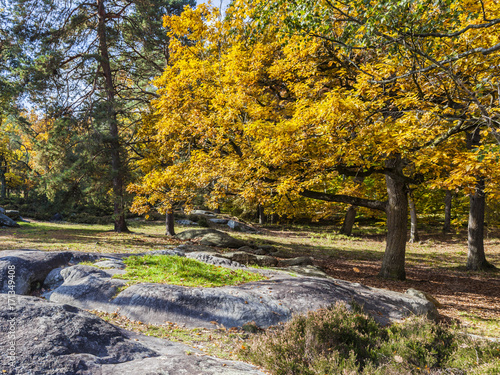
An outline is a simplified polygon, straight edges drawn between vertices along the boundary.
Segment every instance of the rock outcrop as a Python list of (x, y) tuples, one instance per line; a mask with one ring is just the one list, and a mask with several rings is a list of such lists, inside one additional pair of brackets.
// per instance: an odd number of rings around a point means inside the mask
[(68, 264), (73, 256), (71, 252), (51, 252), (32, 250), (11, 250), (0, 252), (0, 293), (7, 293), (8, 289), (8, 266), (14, 266), (14, 274), (15, 290), (16, 294), (28, 294), (37, 282), (41, 286), (48, 274), (54, 269)]
[[(206, 374), (237, 375), (241, 374), (256, 375), (264, 375), (258, 369), (245, 363), (222, 360), (204, 355), (199, 351), (182, 344), (140, 335), (120, 329), (91, 314), (72, 306), (53, 303), (35, 297), (17, 296), (15, 315), (6, 308), (5, 295), (0, 295), (2, 302), (0, 310), (0, 332), (12, 332), (15, 336), (15, 344), (11, 350), (1, 350), (0, 356), (3, 372), (13, 375), (43, 375), (148, 374), (152, 375), (167, 374), (186, 374), (199, 375)], [(15, 316), (15, 325), (12, 330), (11, 320)]]
[(188, 240), (196, 238), (200, 238), (200, 244), (207, 246), (212, 246), (226, 248), (238, 248), (246, 245), (243, 241), (236, 239), (225, 233), (214, 229), (191, 229), (179, 233), (176, 237), (183, 240)]
[(12, 219), (6, 215), (2, 213), (0, 213), (0, 226), (13, 227), (19, 227), (19, 224), (18, 224)]

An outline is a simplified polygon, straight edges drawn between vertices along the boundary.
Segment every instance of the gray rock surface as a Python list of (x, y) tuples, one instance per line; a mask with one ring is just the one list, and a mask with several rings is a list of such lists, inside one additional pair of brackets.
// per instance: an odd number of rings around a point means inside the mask
[(64, 281), (64, 279), (62, 275), (61, 276), (61, 272), (63, 268), (59, 267), (60, 268), (56, 268), (49, 272), (43, 283), (42, 287), (45, 289), (51, 290), (56, 288), (60, 286)]
[(12, 219), (6, 215), (2, 213), (0, 213), (0, 226), (13, 227), (19, 227), (19, 224), (18, 224)]
[(193, 252), (186, 254), (186, 257), (200, 261), (208, 264), (212, 264), (217, 266), (234, 267), (238, 268), (245, 266), (237, 262), (234, 262), (227, 258), (221, 257), (219, 253), (213, 252), (199, 252)]
[(6, 210), (4, 214), (10, 218), (15, 221), (19, 221), (21, 219), (20, 212), (17, 210)]
[(5, 210), (6, 211), (3, 207), (0, 207), (0, 214), (5, 214)]
[[(55, 289), (46, 295), (51, 301), (70, 304), (78, 307), (119, 313), (132, 319), (157, 324), (169, 321), (194, 327), (211, 327), (214, 321), (227, 326), (242, 326), (250, 321), (255, 321), (258, 326), (264, 327), (286, 321), (295, 313), (304, 313), (342, 301), (348, 304), (353, 300), (365, 306), (366, 311), (383, 324), (402, 319), (409, 314), (426, 314), (431, 317), (436, 316), (436, 306), (420, 296), (409, 295), (329, 278), (296, 276), (282, 271), (248, 269), (263, 274), (269, 279), (240, 285), (214, 288), (196, 288), (171, 285), (142, 283), (133, 285), (123, 290), (126, 281), (112, 278), (113, 274), (125, 272), (117, 269), (102, 270), (91, 266), (77, 265), (56, 270), (49, 275), (50, 271), (68, 264), (71, 259), (82, 259), (89, 255), (66, 252), (55, 253), (36, 251), (2, 251), (0, 265), (3, 288), (7, 286), (8, 265), (16, 264), (16, 290), (18, 294), (28, 293), (33, 282), (43, 282), (47, 275), (46, 283)], [(242, 266), (213, 252), (192, 252), (185, 254), (192, 258), (227, 267)], [(307, 271), (309, 275), (325, 276), (316, 268)], [(313, 266), (299, 266), (308, 269)], [(62, 277), (63, 283), (59, 285)]]
[(256, 232), (256, 229), (253, 228), (245, 224), (233, 220), (229, 220), (227, 223), (227, 226), (236, 231), (247, 232)]
[(194, 211), (190, 211), (189, 214), (194, 215), (201, 215), (212, 216), (216, 216), (214, 212), (203, 210), (192, 210)]
[(228, 219), (216, 218), (212, 218), (210, 219), (209, 220), (209, 221), (215, 224), (217, 224), (224, 225), (228, 223)]
[(119, 269), (125, 269), (126, 265), (125, 264), (122, 260), (112, 259), (104, 259), (104, 260), (94, 263), (94, 266), (100, 268)]
[[(16, 336), (15, 357), (12, 367), (7, 349), (0, 352), (0, 360), (3, 370), (12, 375), (79, 375), (128, 374), (139, 375), (182, 374), (198, 375), (205, 374), (237, 375), (242, 374), (256, 375), (263, 374), (254, 367), (244, 363), (221, 360), (203, 355), (198, 351), (182, 344), (140, 335), (120, 329), (91, 314), (71, 306), (51, 303), (36, 297), (17, 296), (15, 316), (16, 321), (15, 332)], [(12, 313), (6, 309), (6, 296), (2, 294), (0, 312), (0, 332), (9, 332)]]
[(248, 253), (243, 251), (235, 251), (233, 252), (228, 252), (219, 254), (220, 257), (224, 257), (225, 258), (235, 262), (247, 265), (257, 265), (257, 257), (253, 254)]
[(15, 266), (15, 290), (17, 294), (28, 294), (32, 288), (32, 284), (43, 283), (49, 273), (54, 269), (68, 264), (72, 257), (72, 252), (51, 252), (32, 250), (5, 250), (0, 252), (0, 293), (7, 293), (8, 289), (8, 266)]
[(278, 261), (275, 257), (266, 255), (255, 255), (256, 259), (256, 263), (258, 266), (267, 267), (274, 267), (278, 265)]
[(180, 248), (169, 249), (159, 250), (155, 250), (145, 253), (148, 255), (162, 255), (179, 256), (183, 257), (185, 256), (185, 252), (184, 248), (182, 248), (178, 247)]
[(176, 250), (181, 251), (185, 253), (192, 252), (204, 251), (205, 252), (216, 252), (213, 247), (186, 243), (184, 244), (179, 245), (173, 250)]
[(214, 229), (206, 228), (202, 228), (204, 229), (189, 229), (184, 231), (177, 234), (176, 237), (182, 240), (188, 240), (196, 238), (201, 238), (205, 235), (211, 233), (223, 233)]
[(350, 304), (353, 300), (365, 306), (366, 311), (382, 324), (402, 319), (412, 313), (434, 315), (436, 310), (432, 303), (417, 297), (328, 278), (294, 276), (284, 272), (267, 270), (251, 270), (265, 275), (270, 279), (236, 286), (228, 286), (213, 288), (190, 287), (162, 284), (143, 283), (132, 285), (115, 296), (119, 280), (106, 279), (111, 271), (89, 270), (90, 266), (75, 266), (62, 270), (65, 281), (61, 286), (55, 289), (49, 297), (51, 301), (65, 303), (87, 309), (94, 309), (110, 312), (117, 312), (131, 319), (156, 324), (162, 324), (168, 321), (193, 327), (213, 327), (213, 321), (228, 327), (240, 327), (253, 320), (258, 326), (265, 327), (287, 321), (296, 313), (304, 313), (334, 304), (339, 301)]
[(306, 265), (304, 266), (292, 266), (284, 268), (282, 270), (304, 276), (317, 277), (327, 278), (328, 276), (327, 274), (318, 267), (313, 265)]
[(301, 266), (312, 265), (314, 260), (310, 257), (306, 256), (302, 257), (299, 257), (287, 259), (280, 260), (280, 264), (284, 266)]
[(187, 240), (197, 238), (201, 238), (200, 242), (202, 245), (229, 248), (237, 248), (247, 245), (243, 241), (236, 239), (225, 233), (217, 230), (207, 228), (209, 229), (192, 229), (184, 231), (178, 234), (177, 238), (184, 240)]
[(212, 246), (226, 248), (239, 248), (245, 244), (243, 241), (236, 239), (222, 232), (217, 233), (209, 233), (204, 235), (200, 242), (203, 245), (208, 246)]
[(179, 219), (181, 220), (176, 220), (176, 223), (180, 225), (191, 226), (198, 226), (199, 224), (193, 221), (186, 219)]
[(266, 267), (273, 267), (278, 264), (278, 260), (272, 256), (262, 255), (257, 255), (243, 251), (237, 251), (233, 252), (222, 253), (217, 256), (229, 259), (234, 262), (240, 263), (246, 265), (256, 265)]
[(45, 297), (51, 301), (68, 304), (86, 309), (91, 309), (95, 308), (96, 304), (113, 304), (112, 300), (115, 296), (120, 288), (127, 284), (126, 280), (117, 279), (113, 279), (112, 276), (117, 273), (122, 273), (125, 271), (111, 270), (102, 270), (95, 267), (84, 265), (75, 265), (61, 270), (60, 274), (64, 281), (61, 285), (45, 296)]

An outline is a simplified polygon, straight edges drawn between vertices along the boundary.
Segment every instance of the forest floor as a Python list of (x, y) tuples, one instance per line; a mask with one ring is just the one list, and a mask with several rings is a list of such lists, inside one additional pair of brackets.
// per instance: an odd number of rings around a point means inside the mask
[[(403, 292), (410, 288), (428, 292), (440, 302), (439, 312), (445, 321), (458, 321), (467, 332), (484, 336), (500, 337), (500, 269), (483, 272), (472, 272), (465, 269), (467, 254), (466, 232), (462, 231), (446, 235), (430, 230), (420, 233), (421, 241), (407, 245), (406, 281), (390, 281), (377, 277), (385, 245), (385, 236), (378, 227), (357, 227), (353, 236), (348, 237), (336, 234), (334, 226), (297, 226), (275, 225), (260, 227), (260, 234), (229, 233), (236, 237), (257, 244), (271, 244), (291, 257), (308, 255), (314, 258), (315, 264), (323, 268), (327, 274), (335, 278), (356, 282), (369, 286)], [(143, 252), (181, 243), (181, 241), (164, 236), (164, 224), (160, 222), (130, 221), (132, 233), (120, 234), (110, 231), (111, 226), (62, 223), (53, 223), (30, 220), (30, 223), (22, 223), (20, 228), (0, 228), (0, 250), (15, 249), (64, 250), (110, 253), (130, 253)], [(489, 231), (485, 240), (485, 250), (488, 261), (500, 268), (500, 231)], [(179, 227), (177, 231), (187, 229)]]

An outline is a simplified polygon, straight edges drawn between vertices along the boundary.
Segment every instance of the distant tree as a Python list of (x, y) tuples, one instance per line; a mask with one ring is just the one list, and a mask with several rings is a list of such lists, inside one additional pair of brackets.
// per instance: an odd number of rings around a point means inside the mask
[[(168, 39), (162, 25), (162, 15), (180, 13), (185, 5), (195, 5), (194, 0), (97, 0), (93, 3), (80, 0), (65, 2), (49, 2), (34, 0), (16, 0), (14, 8), (16, 12), (15, 35), (31, 59), (24, 69), (24, 79), (28, 84), (25, 91), (30, 100), (47, 118), (68, 119), (70, 133), (74, 131), (74, 126), (78, 127), (77, 133), (88, 137), (92, 152), (87, 159), (88, 163), (77, 163), (82, 168), (104, 159), (109, 166), (109, 172), (100, 176), (101, 180), (107, 176), (113, 195), (115, 232), (129, 231), (125, 221), (125, 192), (124, 185), (129, 177), (129, 160), (136, 148), (135, 129), (139, 120), (138, 111), (155, 96), (154, 89), (148, 82), (163, 70), (168, 61)], [(81, 176), (86, 173), (84, 169), (80, 169)]]

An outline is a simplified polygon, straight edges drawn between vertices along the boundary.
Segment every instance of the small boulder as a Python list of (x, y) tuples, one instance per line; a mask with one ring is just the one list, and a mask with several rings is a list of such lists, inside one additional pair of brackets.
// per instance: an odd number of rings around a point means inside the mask
[(175, 249), (170, 249), (156, 250), (150, 251), (145, 254), (149, 255), (160, 255), (179, 256), (184, 257), (185, 255), (185, 250), (180, 248), (173, 248)]
[(57, 213), (53, 215), (50, 220), (52, 222), (56, 222), (63, 221), (63, 216), (59, 213)]
[(271, 256), (265, 255), (256, 255), (256, 262), (258, 266), (267, 267), (274, 267), (278, 265), (278, 260), (275, 258)]
[(281, 264), (284, 266), (301, 266), (312, 265), (314, 260), (310, 257), (305, 256), (303, 257), (299, 257), (288, 259), (281, 260)]
[(258, 249), (254, 249), (250, 252), (256, 255), (268, 255), (268, 252), (266, 250), (259, 248)]
[(126, 267), (125, 263), (121, 260), (115, 259), (104, 259), (104, 260), (94, 263), (94, 266), (99, 268), (106, 269), (125, 269)]
[(228, 223), (228, 219), (214, 218), (210, 218), (209, 221), (215, 224), (217, 224), (224, 225)]
[(19, 221), (21, 219), (20, 212), (17, 210), (6, 210), (5, 213), (5, 215), (9, 217), (13, 220), (15, 221)]
[(212, 212), (204, 210), (194, 210), (189, 213), (192, 215), (198, 215), (213, 216), (217, 216)]
[(176, 220), (176, 223), (180, 225), (189, 226), (198, 226), (199, 224), (193, 221), (186, 219), (179, 219), (181, 220)]
[(255, 232), (257, 231), (253, 228), (247, 225), (233, 220), (229, 220), (227, 223), (227, 226), (236, 231), (245, 232)]
[(409, 295), (424, 299), (432, 303), (438, 308), (442, 308), (443, 306), (438, 300), (428, 293), (426, 292), (410, 288), (405, 293)]
[(177, 238), (185, 240), (196, 238), (201, 238), (200, 244), (207, 246), (223, 247), (228, 248), (238, 248), (244, 246), (245, 242), (238, 240), (223, 232), (213, 229), (190, 229), (192, 230), (187, 230), (178, 234)]
[(285, 268), (283, 269), (286, 271), (298, 274), (299, 275), (311, 277), (318, 277), (325, 278), (329, 276), (319, 267), (312, 265), (306, 265), (304, 266), (293, 266)]
[(0, 226), (13, 227), (19, 227), (19, 224), (18, 224), (12, 219), (6, 215), (1, 213), (0, 214)]
[(264, 250), (268, 252), (266, 253), (272, 253), (276, 251), (277, 251), (274, 246), (265, 244), (263, 245), (259, 245), (259, 248)]
[(247, 246), (243, 246), (239, 248), (238, 247), (238, 251), (248, 252), (252, 252), (255, 250), (251, 247), (246, 245)]
[(257, 265), (257, 258), (255, 255), (242, 251), (236, 251), (234, 252), (229, 252), (220, 254), (220, 256), (231, 260), (232, 261), (247, 265)]
[(0, 225), (6, 227), (18, 228), (19, 226), (20, 225), (6, 215), (2, 214), (0, 214)]
[(244, 265), (227, 258), (221, 257), (218, 253), (214, 252), (207, 252), (201, 251), (199, 252), (192, 252), (187, 254), (186, 257), (197, 260), (201, 262), (218, 266), (229, 267), (244, 267)]
[(184, 240), (188, 240), (196, 238), (200, 238), (207, 234), (212, 233), (223, 233), (214, 229), (206, 228), (204, 229), (189, 229), (179, 233), (175, 236), (179, 239)]

